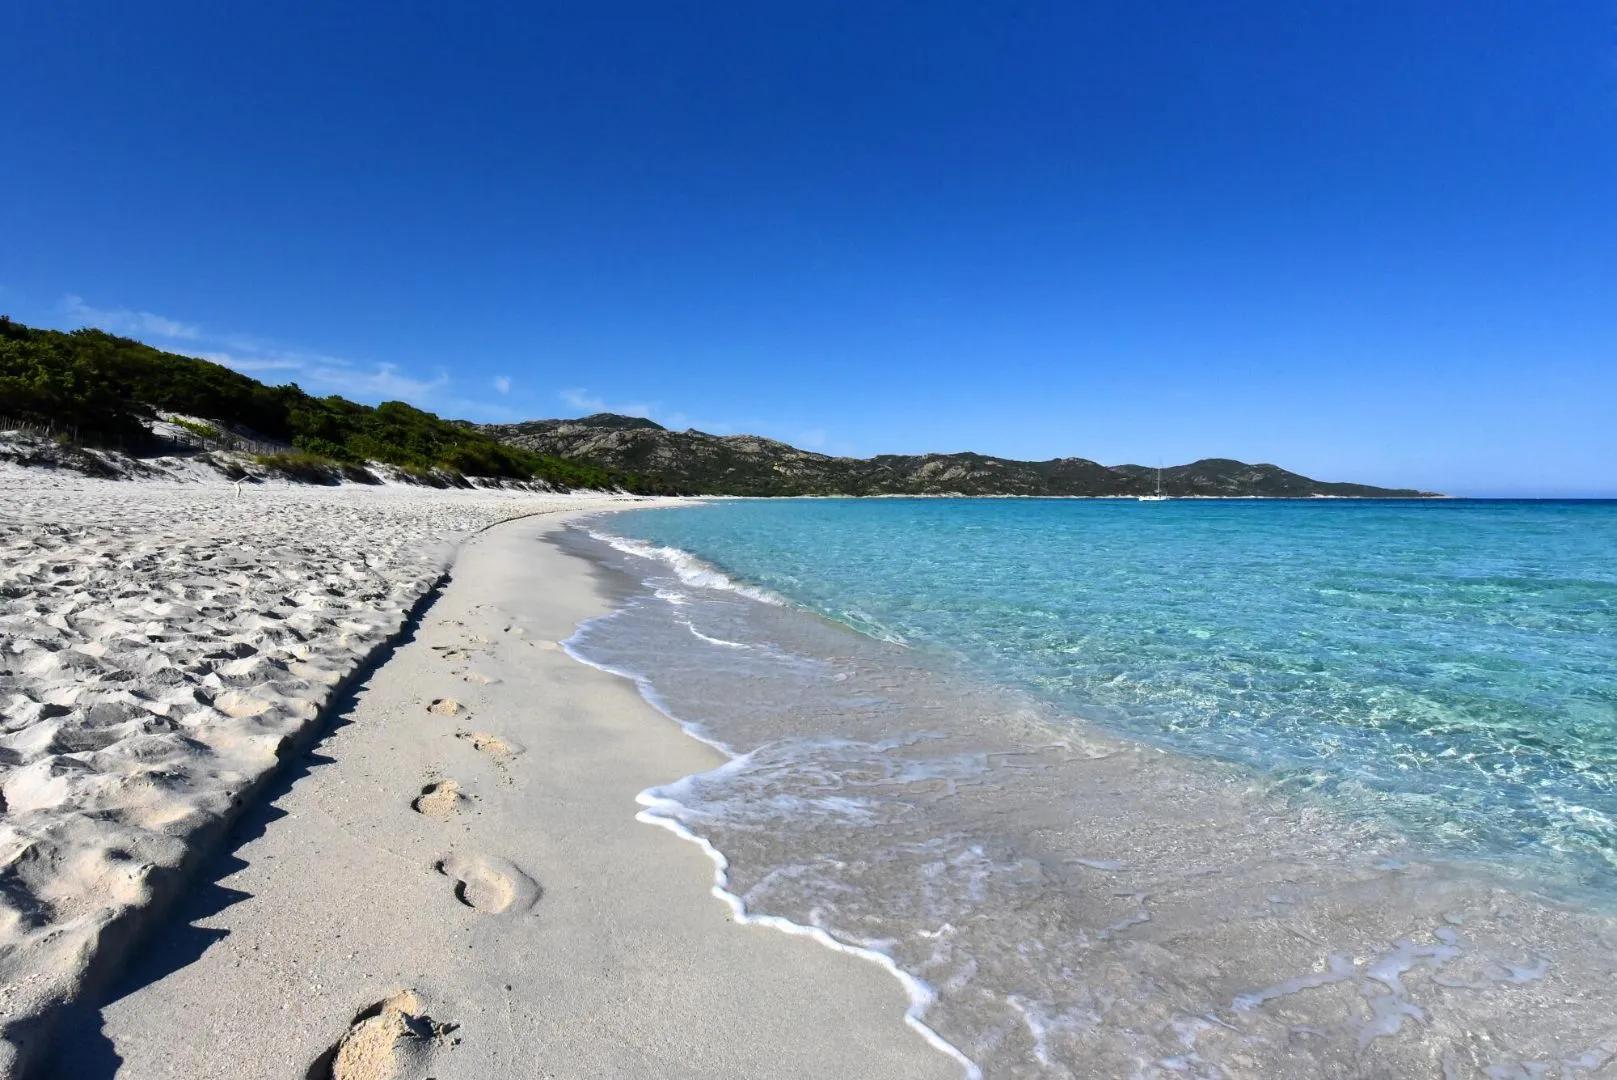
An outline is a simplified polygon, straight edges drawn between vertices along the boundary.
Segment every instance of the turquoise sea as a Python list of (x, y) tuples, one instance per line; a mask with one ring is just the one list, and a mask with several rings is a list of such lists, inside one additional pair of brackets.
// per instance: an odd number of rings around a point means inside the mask
[(739, 581), (753, 583), (867, 634), (926, 649), (986, 678), (1022, 687), (1084, 718), (1182, 751), (1255, 765), (1280, 783), (1338, 793), (1345, 811), (1391, 815), (1443, 849), (1486, 857), (1539, 859), (1570, 879), (1617, 887), (1617, 502), (1130, 501), (889, 499), (748, 501), (616, 516), (611, 531), (693, 553)]
[(646, 792), (643, 817), (706, 844), (738, 913), (818, 934), (891, 964), (910, 990), (912, 1023), (974, 1075), (1554, 1075), (1617, 1056), (1604, 1027), (1617, 1008), (1617, 647), (1617, 502), (812, 499), (716, 502), (603, 516), (575, 531), (572, 544), (625, 581), (623, 605), (567, 643), (577, 658), (635, 679), (650, 702), (730, 756), (726, 766)]

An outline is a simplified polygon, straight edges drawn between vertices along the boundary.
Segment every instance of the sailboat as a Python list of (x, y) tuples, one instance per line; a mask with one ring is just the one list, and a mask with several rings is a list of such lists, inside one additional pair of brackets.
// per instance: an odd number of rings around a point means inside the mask
[(1145, 502), (1164, 501), (1168, 501), (1170, 497), (1162, 494), (1162, 472), (1160, 464), (1157, 471), (1156, 494), (1138, 495), (1136, 500)]

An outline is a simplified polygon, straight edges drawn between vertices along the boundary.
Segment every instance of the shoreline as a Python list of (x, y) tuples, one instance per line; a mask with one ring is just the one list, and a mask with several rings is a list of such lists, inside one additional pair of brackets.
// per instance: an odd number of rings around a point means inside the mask
[[(653, 785), (636, 794), (636, 803), (642, 808), (634, 817), (639, 822), (661, 828), (700, 850), (712, 865), (711, 896), (728, 907), (737, 923), (769, 928), (790, 936), (806, 938), (831, 951), (854, 956), (877, 966), (900, 984), (909, 1002), (902, 1020), (932, 1048), (956, 1063), (967, 1080), (981, 1080), (982, 1071), (970, 1057), (930, 1026), (924, 1019), (925, 1010), (937, 1000), (934, 989), (900, 966), (889, 953), (840, 940), (822, 928), (798, 923), (779, 916), (751, 912), (744, 898), (730, 889), (729, 860), (722, 851), (681, 823), (668, 809), (678, 805), (658, 793), (664, 785)], [(712, 739), (662, 705), (650, 683), (641, 676), (595, 662), (573, 647), (576, 639), (594, 619), (583, 621), (572, 636), (558, 643), (573, 661), (632, 684), (647, 706), (689, 738), (712, 750), (722, 759), (719, 769), (738, 760), (736, 752)], [(604, 567), (597, 566), (595, 571), (605, 573)], [(574, 519), (561, 527), (578, 522)]]
[(0, 466), (0, 684), (4, 723), (0, 751), (0, 1073), (25, 1075), (39, 1060), (67, 1012), (103, 987), (172, 902), (185, 895), (198, 867), (298, 750), (321, 729), (333, 703), (382, 658), (435, 595), (457, 543), (504, 518), (612, 501), (612, 496), (482, 492), (447, 497), (397, 489), (355, 493), (263, 490), (244, 500), (230, 485), (104, 480)]
[[(1053, 1070), (1082, 1061), (1102, 1071), (1246, 1062), (1231, 1075), (1357, 1075), (1350, 1068), (1397, 1073), (1439, 1064), (1448, 1076), (1608, 1059), (1599, 1008), (1617, 944), (1612, 915), (1539, 894), (1534, 884), (1412, 850), (1409, 839), (1312, 805), (1260, 797), (1243, 767), (1184, 755), (1086, 724), (1069, 730), (1018, 717), (1002, 735), (939, 723), (937, 705), (966, 690), (965, 718), (997, 714), (999, 689), (984, 697), (854, 628), (783, 601), (751, 603), (761, 587), (684, 547), (592, 537), (604, 565), (643, 584), (612, 627), (582, 626), (571, 651), (638, 684), (653, 707), (731, 758), (725, 766), (642, 796), (643, 816), (704, 848), (718, 871), (714, 894), (788, 930), (813, 926), (828, 940), (871, 940), (892, 968), (942, 992), (923, 1016), (927, 1028), (992, 1074), (1036, 1061)], [(942, 698), (917, 698), (916, 725), (859, 716), (815, 695), (813, 684), (891, 700), (907, 670)], [(987, 908), (963, 892), (940, 907), (909, 904), (937, 865), (1002, 881), (1011, 906)], [(970, 758), (1028, 763), (989, 804), (963, 792), (986, 790), (985, 765), (954, 774), (937, 767)], [(1024, 943), (1048, 959), (981, 982)], [(808, 683), (770, 672), (782, 656), (821, 667)], [(912, 858), (929, 838), (956, 829), (955, 846)], [(1026, 913), (1026, 935), (983, 929)], [(932, 801), (951, 774), (963, 784), (944, 807)], [(793, 701), (774, 725), (755, 720)], [(1115, 1028), (1099, 1018), (1127, 1002)], [(807, 883), (797, 872), (818, 864), (824, 873)]]
[[(1121, 729), (1060, 704), (1038, 698), (1025, 689), (1000, 683), (983, 672), (966, 671), (933, 653), (920, 665), (937, 677), (1008, 699), (1027, 699), (1062, 726), (1049, 729), (1051, 739), (1070, 734), (1162, 756), (1208, 783), (1235, 788), (1258, 788), (1267, 777), (1262, 767), (1249, 761), (1196, 753), (1138, 732)], [(584, 525), (593, 514), (587, 513), (560, 523), (559, 533), (576, 530), (623, 555), (667, 565), (684, 585), (719, 590), (770, 606), (788, 608), (799, 616), (869, 641), (906, 650), (915, 648), (909, 641), (850, 624), (778, 592), (694, 551), (610, 532), (599, 532)], [(1617, 919), (1617, 898), (1593, 884), (1571, 882), (1544, 874), (1513, 872), (1497, 857), (1457, 853), (1423, 845), (1422, 839), (1397, 820), (1377, 820), (1376, 828), (1399, 842), (1423, 863), (1496, 887), (1539, 896), (1551, 903)], [(575, 642), (596, 619), (581, 624), (576, 634), (559, 644), (577, 661), (633, 683), (649, 706), (688, 735), (734, 762), (746, 752), (723, 742), (696, 722), (671, 710), (648, 675), (599, 663), (575, 649)], [(675, 820), (642, 811), (641, 817), (705, 849), (720, 871), (714, 895), (732, 905), (740, 900), (722, 888), (724, 855), (701, 838), (690, 834)], [(1343, 806), (1326, 799), (1315, 806), (1333, 820), (1346, 821), (1349, 815)], [(669, 802), (650, 791), (642, 794), (641, 805), (648, 808)], [(601, 574), (621, 573), (602, 564)], [(629, 507), (617, 512), (631, 512), (652, 507)], [(848, 948), (844, 943), (832, 942), (827, 947)], [(798, 932), (813, 933), (816, 928), (800, 928)], [(952, 1045), (945, 1053), (960, 1053)], [(883, 964), (891, 958), (878, 953)]]
[[(886, 643), (733, 579), (687, 552), (605, 542), (582, 521), (663, 501), (564, 503), (513, 515), (523, 496), (500, 502), (501, 520), (484, 521), (431, 549), (435, 575), (408, 610), (408, 616), (328, 690), (334, 703), (276, 749), (281, 764), (236, 794), (241, 811), (227, 847), (184, 867), (168, 884), (180, 897), (165, 913), (167, 897), (136, 914), (159, 926), (108, 990), (67, 1015), (61, 1044), (70, 1048), (43, 1075), (301, 1076), (344, 1079), (545, 1075), (978, 1076), (1034, 1060), (1168, 1066), (1198, 1050), (1293, 1075), (1286, 1030), (1360, 1043), (1382, 1066), (1411, 1066), (1440, 1031), (1462, 1061), (1480, 1068), (1489, 1053), (1467, 1034), (1485, 1028), (1540, 1056), (1556, 1044), (1522, 1012), (1554, 1007), (1556, 997), (1592, 993), (1617, 923), (1437, 862), (1413, 859), (1402, 842), (1242, 796), (1238, 770), (1186, 766), (1178, 754), (1096, 730), (1061, 734), (1030, 714), (986, 742), (982, 733), (820, 709), (756, 669), (750, 691), (719, 673), (670, 697), (662, 681), (680, 648), (706, 649), (727, 670), (732, 660), (768, 652), (817, 663), (826, 645), (949, 696), (964, 687), (919, 661), (887, 664)], [(1032, 835), (979, 833), (975, 860), (1009, 886), (1043, 878), (1055, 890), (1017, 902), (1013, 911), (1043, 912), (1003, 942), (1023, 941), (1055, 957), (1062, 941), (1081, 943), (1063, 961), (1071, 985), (975, 984), (976, 927), (993, 926), (996, 909), (914, 912), (896, 918), (912, 891), (822, 909), (781, 902), (770, 881), (826, 858), (834, 865), (881, 866), (877, 847), (840, 847), (811, 820), (774, 832), (767, 816), (726, 822), (726, 790), (768, 804), (824, 795), (828, 805), (889, 798), (924, 828), (910, 839), (943, 838), (926, 827), (928, 802), (947, 786), (950, 809), (933, 824), (971, 831), (999, 819), (1038, 823)], [(1049, 1007), (1068, 991), (1136, 1000), (1126, 1027), (1146, 1041), (1125, 1049)], [(973, 818), (971, 798), (955, 801), (954, 779), (978, 787), (999, 764), (1020, 760), (1019, 801)], [(803, 712), (807, 726), (767, 729), (733, 725), (725, 709)], [(674, 637), (619, 624), (639, 604), (672, 612)], [(345, 503), (344, 493), (286, 492), (277, 501), (317, 516)], [(919, 787), (873, 788), (859, 776), (916, 765)], [(877, 757), (791, 757), (817, 740)], [(217, 1037), (203, 1046), (175, 1045), (175, 1018)], [(652, 581), (638, 561), (666, 560), (679, 580)], [(1178, 999), (1170, 1011), (1140, 1010), (1168, 984)], [(1565, 947), (1575, 937), (1601, 942), (1599, 955), (1573, 957)], [(1567, 1034), (1595, 1032), (1565, 998)], [(384, 1072), (349, 1072), (358, 1045)], [(659, 825), (697, 851), (687, 853), (637, 823)], [(409, 492), (350, 500), (362, 504), (414, 501)], [(810, 769), (808, 789), (791, 787), (794, 761)], [(205, 620), (191, 634), (239, 640)], [(1247, 866), (1222, 880), (1203, 877), (1206, 867)], [(787, 786), (748, 788), (747, 772)], [(227, 675), (245, 661), (209, 661)], [(1000, 698), (965, 695), (987, 710)]]
[[(556, 643), (611, 607), (583, 561), (540, 540), (567, 521), (608, 508), (593, 507), (490, 529), (461, 542), (447, 586), (388, 662), (372, 671), (313, 750), (315, 765), (243, 817), (244, 840), (211, 864), (210, 884), (182, 902), (100, 1008), (101, 1038), (54, 1064), (58, 1075), (95, 1075), (96, 1052), (120, 1058), (133, 1075), (281, 1076), (333, 1052), (357, 1013), (412, 990), (422, 1018), (459, 1025), (429, 1045), (400, 1048), (397, 1076), (600, 1075), (959, 1076), (960, 1067), (903, 1029), (903, 987), (873, 965), (850, 963), (816, 943), (739, 924), (710, 898), (711, 864), (635, 820), (638, 792), (717, 765), (717, 754), (653, 711), (627, 682), (570, 659)], [(177, 1048), (171, 1039), (171, 1016), (216, 1035), (208, 1047)], [(346, 963), (320, 956), (334, 924)], [(462, 705), (453, 715), (427, 711), (433, 701), (452, 696)], [(220, 892), (235, 901), (217, 911)]]

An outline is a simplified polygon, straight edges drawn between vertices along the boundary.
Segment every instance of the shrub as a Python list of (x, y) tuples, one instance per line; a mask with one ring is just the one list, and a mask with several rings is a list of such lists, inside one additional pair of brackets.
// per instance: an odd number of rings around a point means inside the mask
[[(218, 364), (161, 351), (138, 342), (91, 329), (63, 332), (31, 328), (0, 316), (0, 398), (5, 412), (23, 419), (74, 429), (84, 441), (130, 446), (142, 443), (155, 410), (201, 417), (292, 444), (296, 454), (266, 456), (260, 463), (290, 475), (296, 471), (328, 478), (344, 470), (373, 482), (376, 478), (360, 467), (368, 460), (421, 471), (438, 469), (451, 476), (538, 480), (560, 487), (621, 487), (642, 492), (659, 490), (657, 483), (502, 444), (470, 424), (445, 420), (401, 401), (367, 407), (336, 396), (315, 398), (293, 384), (273, 388)], [(202, 438), (218, 438), (219, 427), (194, 421), (174, 421)]]
[(341, 463), (324, 456), (302, 452), (284, 452), (280, 453), (254, 456), (254, 460), (268, 471), (304, 482), (330, 485), (338, 483), (343, 474)]
[(221, 433), (218, 428), (205, 423), (182, 418), (174, 417), (169, 422), (201, 438), (212, 440), (220, 438)]

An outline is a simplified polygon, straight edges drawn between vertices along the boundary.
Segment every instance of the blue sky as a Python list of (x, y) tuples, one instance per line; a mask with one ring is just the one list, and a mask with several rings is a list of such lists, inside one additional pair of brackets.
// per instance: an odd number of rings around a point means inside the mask
[(312, 390), (372, 401), (396, 396), (448, 415), (507, 420), (615, 409), (715, 431), (754, 430), (836, 453), (954, 450), (1151, 463), (1217, 455), (1272, 462), (1325, 478), (1417, 485), (1458, 493), (1617, 495), (1617, 7), (1591, 3), (939, 3), (918, 4), (357, 5), (19, 4), (0, 10), (6, 131), (0, 162), (0, 309), (36, 325), (100, 325)]

